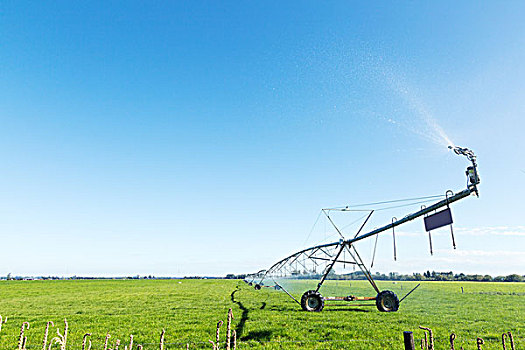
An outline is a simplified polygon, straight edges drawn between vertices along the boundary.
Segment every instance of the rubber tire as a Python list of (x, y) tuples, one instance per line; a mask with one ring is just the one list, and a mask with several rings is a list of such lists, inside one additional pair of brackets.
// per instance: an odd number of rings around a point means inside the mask
[(384, 312), (394, 312), (398, 310), (399, 308), (399, 300), (397, 296), (394, 292), (386, 290), (382, 291), (377, 295), (376, 300), (376, 306), (379, 311)]
[(255, 284), (254, 289), (256, 290), (260, 290), (261, 289), (261, 285), (257, 284)]
[(315, 291), (316, 290), (309, 290), (302, 295), (301, 300), (301, 306), (304, 311), (315, 312), (319, 312), (323, 310), (324, 306), (324, 299), (320, 293)]

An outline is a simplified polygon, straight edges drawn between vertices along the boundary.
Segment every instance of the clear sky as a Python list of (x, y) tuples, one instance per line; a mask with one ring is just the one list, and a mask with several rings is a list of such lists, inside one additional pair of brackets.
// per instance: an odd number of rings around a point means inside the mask
[(464, 189), (466, 160), (447, 150), (445, 137), (478, 153), (481, 198), (467, 198), (453, 206), (458, 249), (453, 252), (446, 228), (435, 234), (436, 253), (431, 258), (421, 220), (400, 230), (398, 262), (392, 262), (389, 238), (379, 241), (377, 271), (410, 272), (431, 270), (497, 274), (525, 273), (525, 139), (525, 3), (521, 1), (359, 2), (261, 1), (199, 1), (155, 2), (147, 1), (41, 2), (5, 1), (0, 4), (0, 228), (2, 260), (0, 275), (185, 275), (217, 275), (258, 271), (316, 240), (308, 234), (322, 207), (437, 194)]

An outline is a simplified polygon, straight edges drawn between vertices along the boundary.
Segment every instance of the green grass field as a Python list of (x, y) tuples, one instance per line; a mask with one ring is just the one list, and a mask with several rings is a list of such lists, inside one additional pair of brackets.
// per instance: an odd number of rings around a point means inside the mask
[[(55, 325), (49, 337), (56, 335), (56, 327), (63, 331), (63, 318), (67, 318), (69, 325), (68, 349), (80, 349), (82, 337), (86, 332), (92, 333), (93, 349), (102, 349), (106, 332), (110, 332), (112, 346), (117, 338), (122, 340), (121, 350), (127, 342), (130, 334), (134, 334), (134, 344), (143, 344), (145, 349), (157, 349), (161, 330), (166, 328), (165, 349), (184, 349), (189, 342), (191, 348), (212, 348), (207, 341), (214, 338), (217, 320), (226, 320), (228, 309), (232, 307), (234, 315), (233, 328), (238, 332), (239, 348), (308, 348), (323, 349), (336, 348), (369, 349), (402, 349), (402, 331), (413, 330), (417, 340), (424, 336), (418, 325), (430, 327), (435, 331), (436, 349), (449, 349), (448, 339), (451, 332), (456, 332), (456, 348), (475, 349), (476, 336), (482, 337), (485, 341), (484, 349), (501, 349), (501, 332), (512, 331), (518, 349), (525, 349), (525, 283), (426, 282), (402, 303), (399, 311), (394, 313), (381, 313), (374, 307), (352, 307), (347, 304), (328, 304), (322, 313), (309, 313), (301, 311), (299, 306), (283, 293), (267, 289), (256, 291), (242, 281), (226, 280), (134, 280), (72, 281), (0, 281), (0, 315), (9, 317), (0, 332), (0, 349), (16, 349), (22, 321), (28, 321), (31, 327), (26, 332), (28, 349), (41, 349), (46, 321), (53, 321)], [(322, 294), (329, 294), (331, 288), (349, 286), (348, 294), (375, 295), (365, 281), (340, 282), (328, 281)], [(379, 289), (389, 289), (402, 296), (417, 283), (411, 282), (394, 282), (379, 281)], [(223, 336), (226, 328), (222, 326)]]

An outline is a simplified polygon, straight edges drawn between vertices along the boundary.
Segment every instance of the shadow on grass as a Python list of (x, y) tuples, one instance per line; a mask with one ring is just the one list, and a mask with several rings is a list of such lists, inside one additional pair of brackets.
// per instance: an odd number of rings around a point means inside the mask
[(373, 311), (371, 310), (362, 309), (356, 308), (346, 307), (340, 308), (331, 308), (330, 307), (323, 309), (322, 313), (323, 312), (332, 312), (337, 311), (356, 312), (362, 312), (367, 313)]
[[(246, 322), (249, 318), (249, 309), (244, 306), (242, 302), (235, 299), (235, 294), (242, 289), (238, 286), (231, 294), (230, 297), (232, 302), (236, 304), (242, 311), (241, 317), (236, 327), (236, 332), (238, 339), (245, 341), (248, 340), (265, 340), (270, 338), (272, 331), (253, 331), (249, 333), (245, 336), (243, 336), (243, 333)], [(265, 309), (266, 305), (266, 302), (262, 302), (260, 309)]]
[(246, 336), (242, 337), (243, 342), (244, 341), (251, 341), (249, 340), (262, 341), (271, 340), (272, 331), (264, 330), (262, 331), (253, 331), (249, 332)]
[(242, 314), (239, 322), (236, 327), (236, 333), (238, 338), (241, 339), (245, 324), (248, 319), (249, 310), (241, 303), (243, 302), (237, 301), (235, 299), (235, 293), (237, 293), (240, 289), (238, 285), (237, 288), (232, 292), (230, 297), (232, 302), (238, 305), (238, 307), (242, 310)]
[(323, 309), (323, 312), (343, 311), (352, 312), (371, 312), (374, 310), (372, 309), (361, 309), (356, 306), (346, 305), (329, 305)]

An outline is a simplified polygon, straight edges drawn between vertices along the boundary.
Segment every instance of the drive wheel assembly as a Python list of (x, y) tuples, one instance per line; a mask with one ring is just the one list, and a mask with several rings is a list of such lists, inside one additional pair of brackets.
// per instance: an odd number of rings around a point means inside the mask
[(316, 290), (309, 290), (302, 295), (301, 302), (301, 306), (304, 311), (317, 312), (319, 312), (323, 310), (324, 306), (324, 299), (320, 293), (315, 291)]
[(397, 296), (394, 292), (386, 290), (379, 293), (376, 298), (376, 305), (379, 311), (384, 312), (394, 312), (398, 310), (399, 306), (399, 300)]

